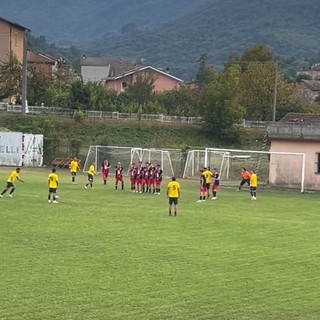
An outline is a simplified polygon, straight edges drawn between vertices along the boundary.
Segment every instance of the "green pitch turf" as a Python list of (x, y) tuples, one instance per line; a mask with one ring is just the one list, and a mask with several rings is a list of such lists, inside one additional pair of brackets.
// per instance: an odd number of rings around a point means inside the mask
[[(67, 171), (57, 171), (60, 177), (59, 204), (48, 204), (47, 199), (47, 176), (50, 169), (23, 169), (20, 176), (26, 183), (18, 183), (13, 199), (6, 195), (0, 202), (0, 320), (34, 319), (39, 320), (88, 320), (134, 320), (255, 319), (320, 319), (320, 194), (301, 194), (297, 192), (278, 192), (270, 190), (258, 190), (258, 201), (251, 201), (247, 188), (240, 192), (222, 187), (216, 200), (209, 200), (205, 203), (196, 203), (198, 196), (197, 182), (181, 181), (182, 193), (177, 217), (169, 217), (164, 187), (160, 196), (129, 193), (127, 182), (125, 191), (114, 190), (112, 178), (107, 186), (103, 186), (100, 175), (95, 178), (95, 190), (84, 190), (86, 174), (78, 174), (76, 185), (72, 185)], [(0, 189), (5, 186), (9, 168), (0, 168)]]

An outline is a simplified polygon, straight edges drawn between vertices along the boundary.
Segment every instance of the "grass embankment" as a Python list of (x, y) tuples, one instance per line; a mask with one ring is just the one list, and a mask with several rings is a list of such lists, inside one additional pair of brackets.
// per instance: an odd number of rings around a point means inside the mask
[(8, 129), (12, 131), (20, 131), (26, 133), (43, 134), (45, 138), (45, 156), (47, 161), (53, 157), (74, 154), (81, 157), (85, 155), (88, 146), (93, 145), (126, 146), (153, 148), (165, 147), (185, 150), (209, 147), (242, 147), (256, 149), (261, 149), (264, 130), (242, 130), (240, 141), (237, 145), (222, 141), (218, 141), (215, 136), (215, 132), (206, 132), (199, 126), (183, 124), (119, 120), (95, 120), (85, 119), (81, 122), (77, 122), (73, 119), (52, 117), (34, 116), (0, 115), (0, 126)]

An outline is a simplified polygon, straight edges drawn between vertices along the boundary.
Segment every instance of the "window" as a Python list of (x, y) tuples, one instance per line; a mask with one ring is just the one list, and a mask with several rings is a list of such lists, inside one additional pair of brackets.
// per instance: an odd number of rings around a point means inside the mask
[(315, 173), (320, 173), (320, 153), (316, 153), (315, 162)]
[(121, 91), (124, 92), (127, 88), (128, 87), (127, 82), (122, 82), (121, 85)]
[(14, 35), (14, 39), (15, 47), (19, 46), (18, 45), (18, 34), (16, 31)]

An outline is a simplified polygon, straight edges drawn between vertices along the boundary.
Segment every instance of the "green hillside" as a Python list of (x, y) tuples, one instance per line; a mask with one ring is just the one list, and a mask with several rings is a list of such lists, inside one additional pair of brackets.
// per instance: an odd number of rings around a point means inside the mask
[(170, 67), (171, 70), (181, 76), (190, 78), (195, 72), (197, 58), (204, 52), (208, 53), (209, 61), (217, 65), (221, 64), (232, 54), (237, 54), (247, 47), (255, 43), (263, 43), (267, 45), (279, 56), (287, 58), (292, 57), (296, 59), (309, 58), (320, 52), (318, 14), (319, 4), (317, 0), (307, 0), (302, 2), (297, 0), (274, 0), (258, 1), (246, 0), (242, 1), (232, 0), (211, 1), (197, 10), (178, 19), (173, 23), (167, 24), (164, 28), (138, 34), (134, 37), (130, 36), (115, 37), (107, 36), (85, 47), (90, 54), (103, 55), (107, 52), (116, 55), (128, 54), (138, 57), (143, 57), (147, 63), (152, 63)]
[[(148, 28), (152, 29), (181, 17), (197, 8), (209, 0), (198, 0), (194, 1), (176, 0), (110, 0), (106, 1), (96, 0), (92, 0), (88, 1), (84, 0), (71, 1), (59, 0), (52, 1), (46, 0), (16, 0), (14, 1), (2, 1), (0, 16), (21, 24), (31, 29), (34, 35), (44, 35), (52, 42), (62, 45), (76, 45), (83, 42), (98, 38), (106, 33), (121, 33), (127, 30), (144, 30)], [(17, 7), (22, 14), (17, 17)]]
[[(87, 1), (81, 0), (76, 1), (58, 1), (18, 0), (3, 3), (1, 16), (29, 27), (34, 35), (43, 35), (51, 42), (62, 45), (74, 44), (80, 51), (73, 50), (79, 60), (81, 55), (124, 57), (143, 59), (144, 63), (170, 69), (172, 73), (185, 79), (193, 79), (197, 69), (197, 60), (201, 54), (207, 53), (210, 62), (218, 70), (230, 55), (238, 54), (254, 44), (261, 43), (270, 47), (287, 70), (290, 63), (292, 74), (300, 63), (312, 60), (320, 53), (318, 13), (319, 13), (319, 0), (264, 0), (199, 0), (195, 1), (177, 0), (112, 0), (106, 1), (92, 0), (89, 5)], [(24, 14), (17, 16), (16, 7)], [(74, 57), (67, 55), (68, 60), (74, 61)]]

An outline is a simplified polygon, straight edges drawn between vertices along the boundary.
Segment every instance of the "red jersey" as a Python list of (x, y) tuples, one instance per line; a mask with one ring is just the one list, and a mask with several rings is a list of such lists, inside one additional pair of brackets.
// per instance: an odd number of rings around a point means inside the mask
[(163, 170), (159, 168), (156, 168), (155, 171), (155, 180), (158, 181), (162, 181)]
[(115, 169), (115, 174), (116, 178), (122, 178), (123, 174), (123, 167), (121, 166), (116, 166)]

